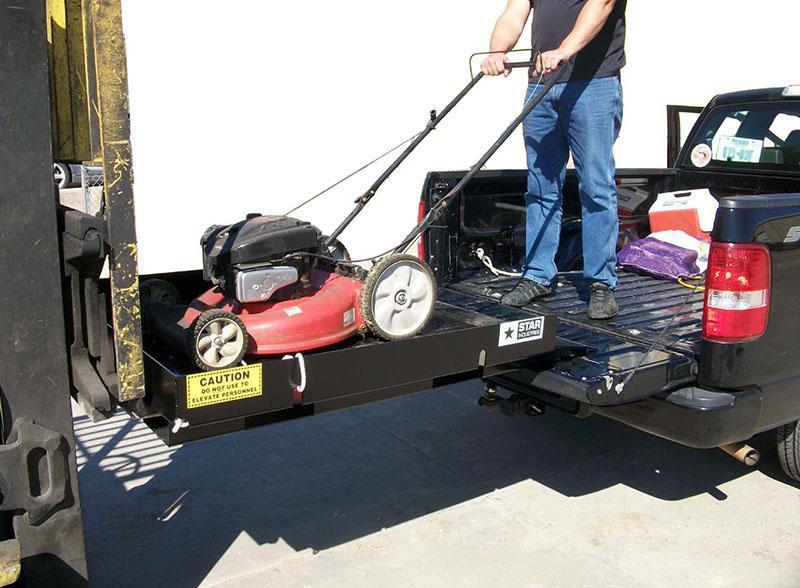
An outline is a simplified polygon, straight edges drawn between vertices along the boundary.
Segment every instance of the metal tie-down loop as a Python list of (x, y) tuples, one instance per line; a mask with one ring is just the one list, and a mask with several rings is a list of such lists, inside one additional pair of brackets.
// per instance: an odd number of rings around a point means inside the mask
[(302, 404), (303, 398), (303, 394), (307, 385), (307, 375), (304, 357), (302, 353), (298, 353), (294, 355), (287, 355), (282, 358), (284, 360), (291, 360), (295, 359), (297, 360), (300, 373), (300, 383), (294, 387), (293, 393), (295, 404)]

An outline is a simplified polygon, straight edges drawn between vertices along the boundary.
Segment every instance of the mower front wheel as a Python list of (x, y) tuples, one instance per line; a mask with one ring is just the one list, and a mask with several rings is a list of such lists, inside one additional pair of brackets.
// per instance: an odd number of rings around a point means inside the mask
[(416, 257), (404, 254), (395, 254), (387, 257), (377, 262), (368, 273), (361, 299), (361, 310), (366, 326), (380, 338), (392, 341), (407, 339), (416, 335), (426, 326), (432, 315), (436, 299), (436, 285), (434, 276), (429, 266)]
[(205, 371), (211, 371), (233, 367), (241, 363), (247, 350), (249, 342), (249, 336), (244, 325), (239, 317), (229, 312), (218, 309), (211, 309), (204, 312), (197, 318), (189, 332), (187, 347), (188, 354), (199, 368)]

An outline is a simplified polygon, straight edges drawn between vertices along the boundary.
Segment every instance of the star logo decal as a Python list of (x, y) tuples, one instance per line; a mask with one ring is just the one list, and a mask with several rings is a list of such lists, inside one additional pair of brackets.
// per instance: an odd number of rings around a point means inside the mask
[(506, 332), (505, 330), (506, 340), (512, 339), (512, 338), (514, 334), (514, 330), (513, 328), (509, 328)]

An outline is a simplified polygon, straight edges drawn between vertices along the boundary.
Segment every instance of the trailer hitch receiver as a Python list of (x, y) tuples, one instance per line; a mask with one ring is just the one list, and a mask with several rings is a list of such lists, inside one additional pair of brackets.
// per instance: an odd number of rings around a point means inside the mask
[(479, 406), (483, 407), (487, 412), (492, 413), (499, 409), (502, 414), (510, 417), (518, 415), (533, 416), (540, 416), (544, 414), (545, 410), (545, 405), (533, 399), (517, 394), (512, 394), (508, 399), (497, 395), (497, 389), (495, 385), (487, 382), (484, 395), (478, 399)]

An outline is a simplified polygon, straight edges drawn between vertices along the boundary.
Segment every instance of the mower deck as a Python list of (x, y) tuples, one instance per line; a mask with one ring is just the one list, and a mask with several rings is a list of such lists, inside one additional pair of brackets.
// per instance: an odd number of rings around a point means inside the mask
[[(427, 390), (459, 380), (497, 375), (519, 368), (530, 358), (551, 352), (555, 348), (556, 318), (542, 313), (496, 305), (489, 314), (469, 309), (475, 302), (475, 295), (441, 290), (443, 301), (436, 304), (433, 318), (421, 334), (405, 341), (387, 342), (368, 336), (356, 336), (339, 345), (292, 357), (247, 358), (248, 365), (216, 372), (201, 372), (172, 347), (151, 337), (145, 340), (145, 364), (148, 398), (126, 408), (143, 419), (169, 445), (241, 430), (278, 421), (317, 414), (350, 406)], [(239, 390), (229, 397), (226, 391), (228, 385)]]

